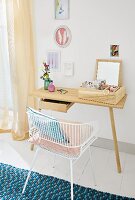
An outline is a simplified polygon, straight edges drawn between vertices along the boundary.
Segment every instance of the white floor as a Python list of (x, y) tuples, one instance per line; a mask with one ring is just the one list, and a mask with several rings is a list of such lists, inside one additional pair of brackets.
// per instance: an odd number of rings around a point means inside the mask
[[(135, 198), (135, 155), (132, 155), (124, 153), (120, 153), (121, 162), (122, 168), (122, 173), (118, 174), (116, 170), (115, 156), (113, 151), (99, 148), (92, 147), (92, 152), (96, 177), (97, 185), (98, 186), (94, 187), (91, 172), (91, 168), (89, 160), (88, 152), (85, 152), (81, 158), (74, 166), (74, 182), (81, 185), (88, 187), (95, 188), (99, 190), (116, 194)], [(14, 166), (26, 169), (29, 169), (35, 151), (32, 152), (30, 149), (30, 144), (26, 141), (17, 142), (12, 140), (10, 134), (0, 134), (0, 162), (10, 164)], [(55, 176), (62, 179), (69, 180), (69, 161), (57, 156), (57, 157), (50, 153), (45, 151), (41, 151), (38, 157), (34, 170), (40, 173)]]

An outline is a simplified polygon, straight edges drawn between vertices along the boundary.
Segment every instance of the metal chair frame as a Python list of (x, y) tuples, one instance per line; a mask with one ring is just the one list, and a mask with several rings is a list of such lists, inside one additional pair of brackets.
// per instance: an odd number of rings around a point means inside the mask
[[(43, 148), (49, 151), (65, 158), (69, 159), (70, 163), (70, 171), (71, 191), (71, 200), (73, 200), (73, 165), (81, 156), (88, 148), (89, 152), (89, 159), (91, 163), (91, 167), (94, 185), (96, 185), (96, 181), (95, 177), (93, 164), (91, 151), (90, 146), (97, 138), (97, 133), (98, 129), (97, 126), (97, 122), (83, 123), (73, 123), (69, 122), (57, 121), (60, 125), (61, 129), (65, 131), (65, 133), (68, 129), (69, 134), (71, 131), (70, 138), (71, 143), (61, 141), (61, 138), (53, 138), (48, 136), (48, 132), (47, 134), (43, 133), (50, 129), (40, 129), (40, 127), (43, 126), (53, 126), (53, 122), (55, 123), (57, 122), (53, 119), (49, 120), (49, 123), (44, 117), (44, 115), (38, 115), (38, 113), (35, 113), (27, 112), (28, 116), (29, 126), (29, 131), (30, 137), (34, 137), (38, 135), (39, 138), (40, 136), (40, 139), (44, 139), (52, 143), (53, 144), (58, 144), (62, 146), (60, 147), (75, 148), (79, 146), (80, 150), (78, 155), (70, 155), (59, 152), (54, 152), (53, 148), (52, 150), (47, 148), (42, 145), (40, 147), (40, 143), (39, 143), (37, 148), (26, 179), (23, 189), (22, 194), (24, 194), (26, 187), (30, 177), (31, 172), (34, 166), (36, 159), (41, 148)], [(73, 133), (74, 137), (71, 137)], [(36, 125), (38, 124), (41, 125), (41, 126)]]

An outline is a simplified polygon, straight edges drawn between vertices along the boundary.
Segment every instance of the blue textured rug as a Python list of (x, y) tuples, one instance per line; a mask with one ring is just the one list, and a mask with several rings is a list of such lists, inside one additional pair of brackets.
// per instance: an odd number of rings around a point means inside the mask
[[(39, 174), (39, 173), (32, 172), (31, 176), (30, 178), (24, 195), (21, 194), (28, 171), (26, 170), (16, 168), (12, 166), (0, 163), (0, 200), (70, 200), (70, 183), (66, 181), (53, 177)], [(134, 198), (130, 198), (118, 196), (107, 193), (97, 191), (93, 189), (83, 187), (78, 185), (74, 185), (74, 200), (125, 200), (129, 200)]]

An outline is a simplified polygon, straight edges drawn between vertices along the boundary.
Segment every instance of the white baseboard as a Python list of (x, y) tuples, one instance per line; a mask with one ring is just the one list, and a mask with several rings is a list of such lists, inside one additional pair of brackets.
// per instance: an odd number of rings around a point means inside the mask
[[(109, 139), (102, 138), (98, 138), (93, 144), (93, 146), (106, 149), (112, 150), (114, 149), (113, 140)], [(122, 142), (118, 142), (119, 151), (122, 152), (131, 154), (135, 154), (135, 144), (133, 144)]]

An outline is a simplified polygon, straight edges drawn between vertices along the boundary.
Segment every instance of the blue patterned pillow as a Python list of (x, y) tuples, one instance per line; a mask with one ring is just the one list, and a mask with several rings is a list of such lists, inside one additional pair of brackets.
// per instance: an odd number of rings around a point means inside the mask
[[(68, 140), (65, 135), (63, 131), (60, 126), (60, 124), (57, 119), (54, 118), (46, 115), (31, 108), (27, 108), (27, 113), (31, 114), (30, 115), (30, 120), (32, 123), (32, 125), (36, 127), (41, 133), (42, 134), (48, 137), (49, 138), (54, 139), (56, 141), (60, 141), (62, 143), (67, 143)], [(41, 124), (43, 123), (41, 122), (39, 117), (42, 117), (44, 122), (45, 119), (45, 123)]]

